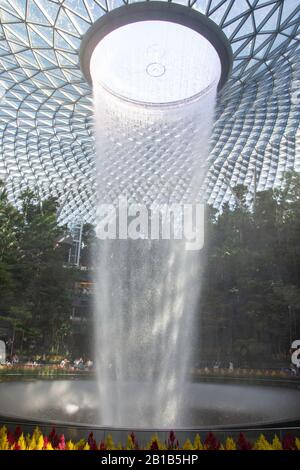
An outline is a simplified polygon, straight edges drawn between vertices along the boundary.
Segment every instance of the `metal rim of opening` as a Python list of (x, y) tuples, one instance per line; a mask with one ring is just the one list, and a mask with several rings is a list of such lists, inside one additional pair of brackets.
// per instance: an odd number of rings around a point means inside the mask
[(144, 1), (136, 3), (125, 5), (111, 11), (100, 18), (92, 25), (83, 37), (79, 52), (79, 61), (81, 70), (88, 83), (92, 85), (92, 79), (90, 71), (90, 64), (92, 53), (99, 42), (110, 33), (123, 26), (133, 23), (152, 20), (157, 20), (176, 23), (189, 28), (199, 33), (210, 42), (215, 49), (220, 59), (221, 65), (221, 75), (218, 87), (219, 92), (223, 88), (231, 72), (233, 61), (233, 55), (231, 46), (226, 36), (220, 28), (212, 21), (204, 15), (197, 11), (189, 7), (171, 3), (167, 3), (160, 1)]

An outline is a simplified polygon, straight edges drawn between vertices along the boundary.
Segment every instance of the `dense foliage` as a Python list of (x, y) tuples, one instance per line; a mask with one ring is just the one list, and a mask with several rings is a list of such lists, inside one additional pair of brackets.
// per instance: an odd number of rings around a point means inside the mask
[(289, 360), (289, 350), (292, 342), (300, 332), (300, 176), (295, 173), (289, 173), (286, 178), (284, 186), (281, 190), (275, 189), (257, 193), (254, 203), (247, 203), (247, 188), (239, 186), (232, 189), (236, 201), (232, 208), (226, 203), (218, 215), (214, 209), (208, 208), (208, 223), (206, 232), (205, 263), (201, 301), (201, 333), (202, 355), (222, 361), (235, 361), (239, 363), (267, 364), (275, 359)]
[(72, 268), (66, 266), (66, 256), (65, 249), (58, 242), (65, 230), (57, 224), (57, 204), (55, 199), (51, 198), (42, 201), (32, 192), (28, 190), (21, 195), (18, 207), (13, 206), (8, 200), (4, 186), (1, 183), (0, 190), (0, 318), (2, 329), (9, 331), (8, 354), (12, 354), (16, 351), (20, 353), (58, 352), (65, 349), (66, 345), (65, 341), (70, 329), (70, 319), (72, 292), (74, 280), (74, 272)]

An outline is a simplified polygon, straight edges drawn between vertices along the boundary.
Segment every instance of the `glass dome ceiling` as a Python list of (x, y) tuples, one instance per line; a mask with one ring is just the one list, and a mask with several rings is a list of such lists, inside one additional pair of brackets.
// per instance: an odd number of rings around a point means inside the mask
[[(61, 217), (65, 222), (77, 219), (92, 221), (94, 216), (94, 151), (91, 89), (83, 77), (78, 64), (78, 52), (82, 37), (92, 23), (107, 12), (129, 2), (119, 0), (0, 0), (0, 143), (1, 147), (0, 179), (5, 180), (11, 200), (16, 201), (20, 192), (29, 185), (44, 197), (51, 194), (59, 197), (62, 205)], [(232, 197), (230, 187), (242, 182), (254, 188), (255, 173), (259, 191), (280, 184), (285, 171), (293, 169), (300, 172), (299, 135), (300, 105), (300, 65), (299, 52), (300, 6), (298, 0), (183, 0), (178, 2), (203, 13), (220, 26), (229, 39), (234, 53), (234, 64), (231, 78), (219, 99), (216, 122), (212, 139), (212, 149), (208, 176), (207, 200), (216, 206)]]

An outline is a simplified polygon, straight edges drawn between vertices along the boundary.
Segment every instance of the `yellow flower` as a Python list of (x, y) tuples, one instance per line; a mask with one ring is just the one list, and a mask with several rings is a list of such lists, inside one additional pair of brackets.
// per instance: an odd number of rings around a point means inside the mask
[(237, 450), (236, 444), (232, 438), (230, 437), (229, 436), (226, 440), (225, 445), (225, 449), (229, 451), (236, 450)]
[(135, 446), (133, 442), (131, 434), (130, 436), (129, 434), (127, 438), (127, 442), (126, 449), (129, 450), (134, 450), (135, 448)]
[(198, 433), (195, 437), (194, 444), (194, 450), (203, 450), (203, 445), (201, 441), (201, 439)]
[(7, 438), (7, 428), (4, 426), (3, 425), (0, 429), (0, 450), (9, 450), (9, 444)]
[(29, 435), (26, 438), (27, 445), (27, 449), (30, 450), (35, 450), (36, 448), (36, 442), (34, 438), (35, 437), (33, 437)]
[[(33, 437), (28, 433), (26, 436), (25, 441), (26, 439), (26, 444), (28, 448), (28, 450), (32, 450), (30, 449), (29, 448), (33, 441)], [(35, 442), (34, 440), (34, 444), (35, 446)]]
[(85, 447), (84, 445), (83, 450), (86, 450), (84, 451), (89, 450), (90, 450), (90, 447), (88, 443), (86, 441)]
[(53, 448), (50, 442), (48, 443), (47, 444), (45, 450), (49, 451), (54, 449)]
[(274, 438), (273, 437), (272, 445), (272, 449), (275, 450), (281, 450), (283, 449), (282, 446), (281, 442), (276, 434)]
[(66, 447), (65, 446), (66, 450), (74, 450), (74, 446), (75, 447), (72, 441), (70, 439), (68, 442), (67, 440)]
[(7, 439), (7, 428), (4, 426), (3, 425), (0, 429), (0, 440), (3, 439)]
[(36, 427), (32, 435), (28, 434), (27, 433), (26, 439), (27, 450), (42, 450), (44, 446), (44, 438), (39, 428), (37, 427)]
[[(106, 437), (105, 442), (105, 443), (107, 450), (116, 450), (116, 446), (115, 445), (111, 434), (110, 434)], [(132, 438), (131, 441), (132, 443)]]
[(26, 450), (26, 443), (23, 433), (22, 433), (18, 440), (18, 445), (20, 446), (20, 450)]
[(38, 426), (37, 426), (34, 431), (33, 434), (33, 436), (32, 436), (35, 440), (37, 443), (40, 437), (41, 435), (42, 437), (42, 433)]
[(79, 440), (74, 446), (74, 450), (81, 450), (85, 447), (86, 441), (83, 439)]
[(272, 446), (267, 440), (263, 434), (261, 434), (258, 439), (255, 443), (254, 448), (254, 450), (273, 450), (272, 447)]
[(300, 438), (296, 438), (295, 442), (297, 450), (299, 450), (300, 452)]
[(191, 439), (187, 439), (184, 444), (183, 446), (183, 450), (193, 450), (194, 448), (190, 440)]
[(44, 446), (44, 437), (41, 433), (37, 441), (36, 450), (43, 450)]

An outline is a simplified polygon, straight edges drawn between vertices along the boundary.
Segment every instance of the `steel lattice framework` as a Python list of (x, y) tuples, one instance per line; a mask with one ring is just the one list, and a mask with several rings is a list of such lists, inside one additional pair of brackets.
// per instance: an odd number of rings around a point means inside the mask
[[(43, 197), (52, 194), (59, 197), (63, 205), (62, 220), (70, 222), (75, 219), (93, 220), (95, 191), (94, 172), (94, 151), (91, 89), (82, 76), (78, 63), (78, 51), (82, 37), (92, 23), (107, 12), (124, 4), (122, 0), (0, 0), (0, 155), (0, 179), (5, 181), (11, 198), (15, 203), (23, 188), (32, 187)], [(258, 191), (280, 185), (287, 169), (300, 171), (299, 139), (300, 101), (300, 61), (299, 57), (300, 5), (298, 0), (183, 0), (178, 2), (203, 13), (220, 26), (229, 39), (234, 53), (234, 64), (231, 78), (219, 99), (216, 122), (212, 142), (211, 162), (207, 180), (207, 200), (217, 206), (232, 196), (230, 187), (242, 182), (250, 187), (249, 198), (256, 180)]]

